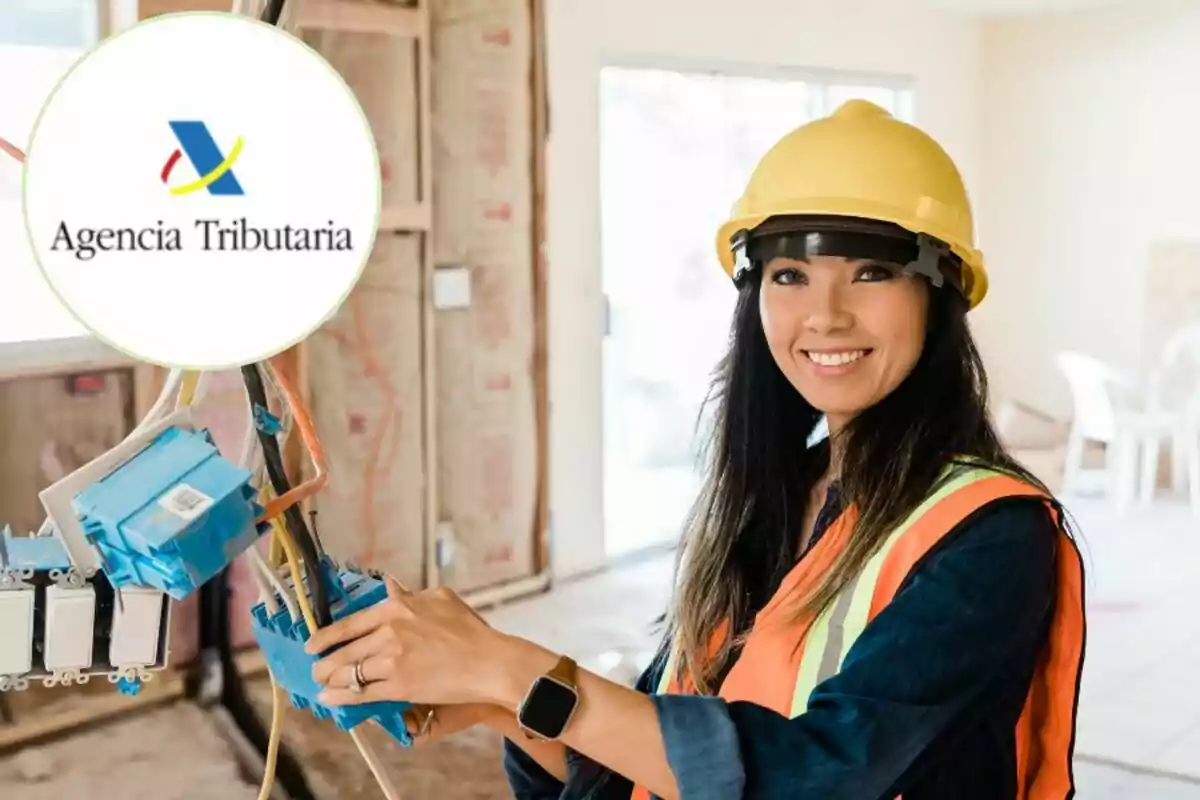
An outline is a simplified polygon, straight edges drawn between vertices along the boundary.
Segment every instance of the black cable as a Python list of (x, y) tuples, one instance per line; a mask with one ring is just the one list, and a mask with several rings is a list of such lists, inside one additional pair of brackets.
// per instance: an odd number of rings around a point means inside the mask
[(270, 0), (264, 9), (260, 19), (265, 22), (271, 25), (277, 25), (281, 16), (284, 5), (284, 0)]
[[(321, 552), (306, 525), (299, 507), (296, 503), (285, 511), (284, 516), (287, 527), (300, 550), (317, 623), (322, 628), (332, 623), (330, 604), (320, 566)], [(283, 463), (281, 451), (277, 437), (255, 424), (269, 478), (276, 494), (283, 497), (291, 487)], [(243, 378), (251, 403), (252, 421), (256, 407), (269, 413), (269, 405), (262, 377), (256, 364), (250, 364), (242, 367)], [(297, 587), (297, 591), (303, 591), (303, 587)]]

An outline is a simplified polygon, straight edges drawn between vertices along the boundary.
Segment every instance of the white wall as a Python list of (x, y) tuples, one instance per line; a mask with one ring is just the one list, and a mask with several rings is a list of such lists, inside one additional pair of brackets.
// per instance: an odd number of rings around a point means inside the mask
[(1069, 392), (1053, 367), (1052, 355), (1058, 348), (1079, 348), (1128, 367), (1139, 366), (1146, 313), (1144, 305), (1145, 275), (1150, 245), (1167, 237), (1200, 237), (1200, 13), (1193, 3), (1144, 2), (1121, 9), (987, 23), (984, 36), (983, 124), (979, 228), (992, 276), (992, 294), (977, 312), (977, 325), (997, 388), (1064, 418), (1070, 415)]
[(915, 79), (917, 122), (939, 139), (959, 164), (970, 186), (978, 183), (980, 168), (981, 24), (965, 17), (931, 11), (917, 0), (852, 0), (838, 4), (813, 0), (745, 0), (739, 5), (723, 0), (551, 0), (547, 4), (548, 56), (551, 126), (548, 156), (549, 242), (551, 524), (554, 536), (554, 569), (560, 577), (603, 564), (601, 389), (601, 303), (598, 159), (598, 74), (605, 60), (649, 59), (656, 67), (674, 60), (767, 69), (781, 67), (878, 73)]

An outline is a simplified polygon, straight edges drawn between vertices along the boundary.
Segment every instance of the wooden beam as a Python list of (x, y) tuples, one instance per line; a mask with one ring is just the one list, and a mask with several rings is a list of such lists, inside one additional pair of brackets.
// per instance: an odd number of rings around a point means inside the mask
[(420, 202), (412, 205), (383, 207), (381, 211), (379, 227), (381, 231), (428, 233), (432, 226), (432, 208), (430, 202)]
[[(0, 728), (0, 752), (50, 737), (64, 734), (74, 729), (110, 719), (120, 715), (177, 700), (184, 696), (185, 684), (183, 676), (175, 671), (156, 672), (154, 679), (145, 684), (136, 696), (127, 696), (119, 693), (115, 685), (111, 685), (112, 694), (86, 695), (80, 694), (73, 697), (70, 707), (57, 713), (51, 708), (33, 710), (23, 713), (16, 709), (16, 724)], [(20, 697), (14, 694), (9, 697), (14, 701)]]
[(310, 30), (383, 34), (413, 39), (424, 38), (427, 27), (427, 14), (424, 8), (403, 6), (365, 0), (292, 0), (296, 7), (292, 13), (291, 24), (297, 28)]
[(535, 540), (534, 555), (536, 573), (548, 572), (551, 567), (551, 548), (549, 524), (549, 435), (550, 417), (549, 412), (547, 264), (546, 250), (547, 222), (546, 182), (547, 178), (546, 149), (549, 122), (547, 98), (548, 94), (546, 53), (545, 0), (530, 0), (533, 33), (531, 81), (532, 85), (533, 199), (534, 210), (532, 227), (534, 331), (534, 368), (537, 426), (537, 493), (534, 529), (531, 533)]
[(535, 575), (510, 581), (505, 583), (468, 592), (462, 595), (463, 601), (476, 610), (481, 610), (505, 603), (545, 592), (551, 587), (551, 577), (549, 570)]

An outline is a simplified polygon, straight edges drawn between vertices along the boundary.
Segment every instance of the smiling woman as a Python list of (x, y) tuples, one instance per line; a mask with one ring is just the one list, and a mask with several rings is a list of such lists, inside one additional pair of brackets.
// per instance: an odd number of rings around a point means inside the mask
[[(334, 705), (400, 698), (435, 706), (431, 738), (481, 721), (506, 735), (505, 766), (519, 800), (569, 796), (608, 800), (759, 797), (852, 798), (859, 800), (1067, 800), (1075, 795), (1072, 761), (1085, 625), (1082, 562), (1061, 507), (1047, 489), (1005, 451), (988, 416), (987, 378), (966, 317), (987, 292), (965, 187), (952, 160), (931, 137), (872, 103), (856, 100), (783, 136), (760, 161), (716, 242), (718, 257), (737, 292), (729, 343), (713, 384), (714, 424), (707, 450), (706, 481), (688, 518), (660, 649), (634, 688), (617, 685), (540, 646), (491, 629), (451, 592), (393, 593), (387, 603), (322, 631), (310, 647), (325, 654), (313, 671)], [(829, 435), (812, 441), (822, 419)]]

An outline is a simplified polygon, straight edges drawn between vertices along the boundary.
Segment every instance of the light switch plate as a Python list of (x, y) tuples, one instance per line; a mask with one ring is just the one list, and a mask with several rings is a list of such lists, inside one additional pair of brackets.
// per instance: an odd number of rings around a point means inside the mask
[(434, 286), (434, 307), (438, 310), (460, 309), (469, 307), (471, 300), (471, 276), (469, 268), (462, 266), (446, 266), (435, 269), (433, 278)]

